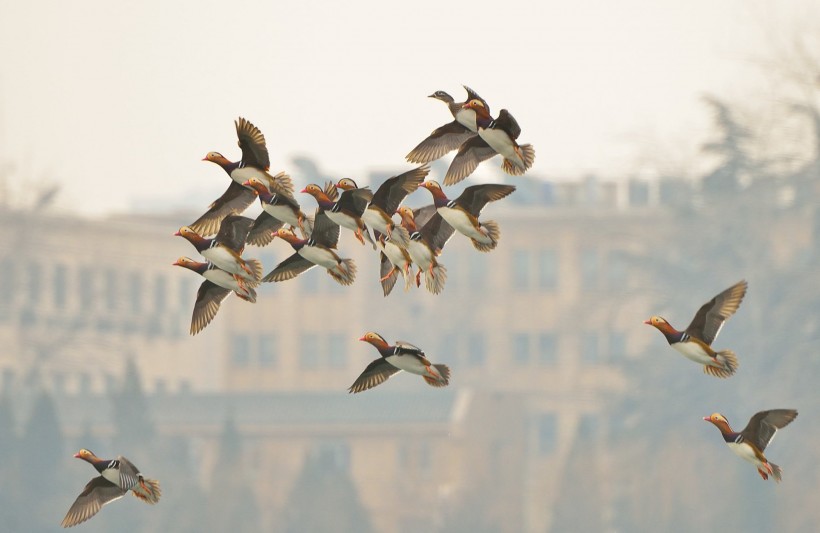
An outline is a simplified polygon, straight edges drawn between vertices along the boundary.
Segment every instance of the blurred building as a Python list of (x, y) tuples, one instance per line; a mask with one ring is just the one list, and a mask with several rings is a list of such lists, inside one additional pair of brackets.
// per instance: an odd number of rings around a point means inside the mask
[[(642, 351), (650, 336), (632, 334), (643, 317), (633, 314), (650, 301), (642, 282), (642, 259), (663, 241), (674, 223), (663, 208), (697, 196), (687, 182), (607, 184), (591, 178), (579, 183), (553, 185), (521, 179), (519, 190), (507, 201), (488, 206), (483, 217), (498, 220), (503, 233), (497, 251), (480, 254), (458, 233), (448, 244), (440, 260), (449, 271), (445, 291), (437, 297), (415, 287), (404, 293), (400, 282), (386, 299), (379, 284), (377, 254), (343, 231), (339, 249), (360, 267), (355, 285), (342, 288), (316, 268), (289, 282), (262, 285), (255, 306), (229, 296), (211, 325), (192, 339), (187, 331), (200, 277), (169, 264), (180, 255), (198, 256), (187, 242), (170, 234), (194, 216), (120, 217), (96, 221), (10, 210), (0, 211), (3, 276), (0, 280), (1, 391), (17, 393), (44, 386), (65, 399), (60, 409), (69, 432), (79, 433), (85, 404), (117, 388), (129, 358), (135, 361), (151, 400), (151, 414), (161, 434), (189, 438), (206, 484), (218, 453), (219, 432), (230, 418), (244, 439), (243, 451), (258, 500), (269, 504), (268, 519), (287, 505), (289, 493), (306, 458), (321, 452), (352, 479), (377, 531), (396, 532), (422, 530), (431, 522), (441, 526), (478, 505), (482, 519), (500, 531), (546, 531), (551, 525), (565, 467), (581, 446), (601, 476), (596, 486), (601, 507), (612, 506), (610, 478), (604, 475), (614, 460), (602, 445), (609, 430), (604, 407), (625, 392), (627, 379), (618, 363)], [(367, 331), (377, 331), (390, 340), (402, 339), (423, 347), (431, 360), (451, 366), (453, 382), (447, 390), (430, 389), (419, 377), (399, 374), (375, 390), (351, 397), (344, 392), (377, 352), (357, 339)], [(293, 252), (277, 240), (264, 249), (247, 248), (245, 255), (262, 259), (267, 271)], [(472, 489), (490, 484), (496, 496), (485, 500)], [(103, 412), (94, 431), (104, 438), (107, 415)], [(412, 195), (418, 204), (430, 201), (423, 190)]]

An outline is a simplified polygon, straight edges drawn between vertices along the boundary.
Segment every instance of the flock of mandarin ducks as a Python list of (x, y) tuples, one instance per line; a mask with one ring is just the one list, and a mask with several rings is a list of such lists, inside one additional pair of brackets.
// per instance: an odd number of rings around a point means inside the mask
[[(380, 254), (380, 283), (387, 297), (401, 275), (406, 290), (420, 285), (424, 273), (426, 290), (438, 295), (444, 288), (448, 273), (439, 258), (446, 243), (456, 231), (469, 238), (476, 249), (485, 253), (494, 249), (500, 240), (500, 227), (495, 221), (478, 219), (487, 203), (503, 199), (516, 189), (512, 185), (490, 184), (469, 186), (456, 199), (450, 199), (437, 181), (426, 179), (430, 171), (428, 163), (458, 149), (442, 181), (448, 187), (471, 175), (481, 162), (500, 154), (503, 158), (501, 168), (510, 175), (522, 175), (532, 166), (535, 155), (533, 146), (516, 142), (522, 129), (505, 108), (493, 119), (488, 103), (466, 85), (467, 100), (459, 102), (442, 90), (429, 96), (446, 103), (454, 120), (434, 130), (406, 156), (407, 161), (422, 165), (386, 180), (374, 192), (348, 178), (323, 185), (309, 184), (300, 191), (313, 197), (318, 205), (313, 216), (306, 214), (295, 197), (292, 179), (285, 173), (269, 174), (270, 160), (263, 133), (244, 117), (234, 121), (242, 158), (234, 163), (217, 152), (209, 152), (203, 160), (220, 165), (232, 180), (227, 189), (197, 220), (175, 233), (189, 241), (205, 261), (181, 257), (172, 264), (188, 268), (205, 278), (196, 295), (190, 332), (193, 336), (203, 330), (215, 317), (223, 300), (232, 293), (250, 303), (257, 301), (256, 287), (262, 282), (283, 282), (319, 265), (338, 283), (350, 286), (355, 280), (357, 269), (352, 259), (342, 257), (337, 250), (341, 228), (349, 229), (360, 243), (368, 242)], [(657, 315), (645, 321), (662, 332), (671, 346), (687, 358), (703, 366), (705, 373), (724, 379), (733, 375), (739, 364), (732, 350), (715, 351), (710, 347), (726, 320), (736, 312), (747, 291), (747, 283), (742, 280), (702, 305), (685, 331), (678, 331)], [(91, 480), (70, 508), (61, 525), (68, 528), (91, 518), (106, 504), (130, 492), (147, 503), (156, 503), (161, 495), (158, 481), (145, 478), (126, 457), (106, 461), (83, 448), (74, 456), (92, 464), (100, 475)], [(440, 388), (449, 384), (450, 370), (446, 365), (430, 363), (422, 349), (401, 340), (391, 345), (380, 335), (370, 331), (358, 339), (374, 346), (381, 355), (369, 364), (348, 389), (353, 394), (373, 388), (401, 370), (422, 376), (429, 385)], [(742, 431), (734, 432), (724, 416), (718, 413), (702, 418), (717, 426), (731, 451), (755, 465), (764, 481), (770, 475), (780, 482), (783, 470), (766, 459), (763, 452), (778, 430), (796, 418), (797, 410), (779, 409), (757, 412)], [(265, 275), (259, 260), (243, 257), (245, 245), (266, 246), (278, 237), (289, 244), (294, 252)], [(431, 192), (433, 204), (415, 210), (401, 205), (405, 198), (421, 187)], [(258, 197), (263, 211), (255, 220), (240, 215)], [(418, 267), (414, 278), (411, 266)]]

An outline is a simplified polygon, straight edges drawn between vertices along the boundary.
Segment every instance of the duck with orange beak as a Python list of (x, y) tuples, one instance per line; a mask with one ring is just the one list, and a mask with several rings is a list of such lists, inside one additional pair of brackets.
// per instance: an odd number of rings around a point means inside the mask
[(394, 345), (390, 345), (382, 336), (374, 332), (368, 332), (359, 339), (374, 346), (380, 354), (379, 358), (371, 362), (349, 388), (349, 393), (357, 393), (377, 386), (399, 371), (403, 370), (410, 373), (422, 376), (427, 383), (434, 387), (443, 387), (449, 385), (450, 369), (444, 364), (432, 364), (421, 349), (409, 343), (402, 341), (396, 341)]
[(726, 320), (736, 312), (746, 293), (748, 283), (742, 280), (722, 292), (701, 307), (688, 327), (683, 331), (678, 331), (660, 316), (653, 316), (643, 323), (657, 328), (665, 337), (670, 346), (687, 358), (702, 365), (705, 373), (720, 378), (727, 378), (733, 375), (738, 367), (737, 357), (732, 350), (715, 351), (711, 347)]

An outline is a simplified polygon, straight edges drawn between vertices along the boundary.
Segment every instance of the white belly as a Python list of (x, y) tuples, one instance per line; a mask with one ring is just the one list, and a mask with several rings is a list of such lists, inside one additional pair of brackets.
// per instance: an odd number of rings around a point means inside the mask
[(497, 152), (513, 162), (522, 168), (525, 168), (525, 164), (518, 155), (515, 150), (513, 142), (505, 131), (494, 129), (481, 129), (478, 133), (481, 138), (492, 148)]
[(259, 169), (252, 167), (244, 167), (236, 169), (231, 172), (231, 178), (241, 185), (252, 177), (257, 179), (267, 185), (270, 180), (269, 175), (265, 172)]
[(114, 484), (120, 487), (120, 474), (118, 469), (106, 469), (101, 472), (102, 477)]
[(437, 211), (442, 217), (448, 223), (458, 232), (478, 241), (489, 245), (492, 241), (484, 234), (476, 229), (465, 213), (455, 209), (444, 206), (437, 209)]
[(384, 254), (392, 264), (400, 268), (403, 268), (406, 262), (406, 259), (400, 248), (394, 244), (388, 241), (383, 247)]
[(471, 131), (475, 132), (477, 131), (476, 118), (476, 114), (474, 110), (470, 109), (463, 109), (463, 108), (457, 112), (455, 117), (458, 122), (467, 128)]
[(335, 223), (340, 226), (354, 231), (358, 230), (358, 226), (356, 220), (350, 216), (346, 214), (342, 213), (336, 213), (326, 210), (325, 212), (328, 218)]
[(412, 260), (419, 268), (425, 269), (429, 268), (432, 263), (432, 256), (428, 247), (420, 242), (410, 240), (407, 250)]
[(714, 366), (714, 359), (708, 355), (699, 344), (692, 342), (680, 342), (672, 344), (673, 348), (687, 358), (700, 364)]
[(412, 355), (394, 355), (386, 357), (387, 362), (399, 369), (418, 375), (429, 375), (426, 369), (427, 367), (422, 363), (420, 359)]
[(203, 277), (220, 287), (239, 292), (243, 292), (233, 275), (221, 269), (210, 269), (205, 271)]
[(732, 442), (728, 442), (727, 445), (737, 456), (761, 468), (765, 468), (762, 462), (757, 457), (751, 447), (745, 444), (736, 443)]
[(292, 226), (297, 227), (298, 225), (298, 220), (291, 207), (287, 206), (264, 204), (263, 209), (274, 218)]
[(328, 269), (335, 268), (338, 264), (338, 257), (331, 251), (323, 248), (312, 246), (304, 246), (298, 252), (300, 256), (315, 264)]
[(204, 257), (219, 268), (233, 274), (238, 274), (246, 278), (248, 275), (237, 262), (235, 257), (224, 248), (220, 247), (215, 247), (204, 250), (201, 254)]
[(362, 218), (365, 223), (369, 228), (374, 229), (386, 235), (387, 233), (387, 225), (385, 220), (380, 213), (368, 208), (363, 212)]

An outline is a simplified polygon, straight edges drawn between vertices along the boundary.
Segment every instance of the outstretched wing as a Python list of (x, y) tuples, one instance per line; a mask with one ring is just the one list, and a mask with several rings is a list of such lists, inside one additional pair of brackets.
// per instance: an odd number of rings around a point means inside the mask
[(235, 181), (231, 181), (231, 183), (224, 193), (210, 205), (207, 211), (189, 226), (192, 229), (203, 237), (213, 235), (218, 231), (220, 222), (228, 215), (242, 212), (252, 204), (255, 200), (256, 196), (252, 190), (244, 187)]
[(370, 363), (349, 388), (349, 393), (357, 393), (374, 387), (382, 383), (400, 370), (388, 363), (385, 359), (380, 357)]
[(421, 166), (388, 179), (378, 188), (374, 194), (370, 203), (381, 208), (389, 215), (393, 214), (407, 195), (417, 190), (419, 186), (431, 170), (428, 165)]
[(215, 284), (209, 280), (205, 280), (200, 286), (197, 295), (192, 316), (192, 322), (190, 328), (190, 334), (195, 335), (207, 326), (213, 319), (219, 310), (221, 302), (229, 295), (231, 291)]
[(301, 256), (296, 252), (284, 260), (262, 279), (263, 283), (272, 281), (277, 282), (289, 280), (308, 270), (316, 265)]
[(267, 170), (270, 165), (269, 155), (267, 150), (264, 136), (259, 129), (250, 122), (240, 116), (235, 122), (236, 130), (238, 138), (238, 144), (242, 152), (242, 159), (241, 161), (243, 166), (252, 166), (260, 169)]
[(756, 413), (750, 420), (746, 427), (741, 432), (744, 438), (754, 444), (762, 453), (769, 444), (778, 430), (792, 422), (797, 416), (797, 411), (792, 409), (775, 409)]
[(478, 217), (481, 211), (488, 202), (500, 200), (513, 192), (516, 188), (516, 186), (499, 184), (483, 184), (467, 187), (455, 201), (459, 205), (467, 210), (473, 216)]
[(108, 503), (124, 496), (127, 491), (112, 483), (101, 476), (98, 476), (90, 481), (74, 502), (67, 513), (61, 524), (65, 528), (74, 526), (83, 522), (89, 519), (98, 513), (102, 506)]
[(257, 246), (265, 246), (273, 240), (273, 233), (283, 226), (284, 222), (272, 216), (265, 211), (262, 211), (254, 222), (247, 236), (247, 242), (252, 245)]
[(701, 307), (690, 324), (685, 331), (689, 335), (699, 339), (710, 345), (717, 336), (725, 321), (736, 312), (746, 292), (748, 284), (744, 279), (723, 291)]
[(314, 219), (313, 228), (310, 238), (318, 244), (331, 248), (335, 248), (338, 242), (340, 231), (340, 226), (333, 222), (320, 207), (316, 212)]
[(456, 150), (466, 141), (477, 134), (457, 121), (453, 121), (442, 126), (433, 131), (429, 136), (420, 143), (406, 156), (406, 160), (413, 163), (427, 163), (433, 161), (442, 157), (451, 151)]
[(444, 179), (444, 185), (452, 185), (461, 181), (473, 173), (480, 163), (496, 155), (496, 151), (492, 148), (480, 137), (476, 135), (463, 143), (448, 169)]
[(420, 230), (422, 235), (428, 244), (435, 253), (439, 253), (443, 248), (447, 241), (451, 238), (455, 231), (453, 227), (442, 218), (440, 214), (436, 212)]

